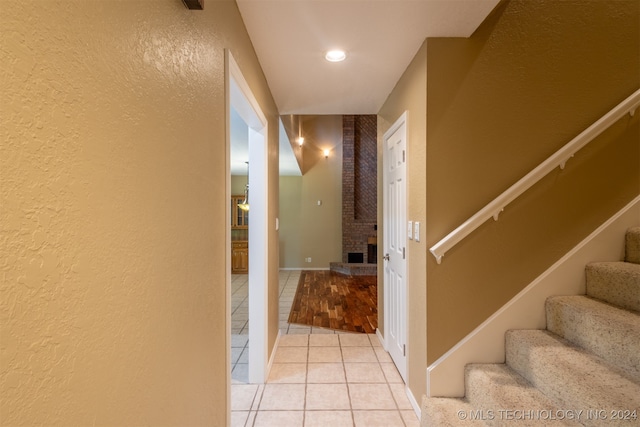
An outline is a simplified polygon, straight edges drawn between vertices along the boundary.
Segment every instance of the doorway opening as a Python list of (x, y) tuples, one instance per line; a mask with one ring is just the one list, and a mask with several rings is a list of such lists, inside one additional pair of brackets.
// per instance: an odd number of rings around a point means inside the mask
[[(248, 323), (246, 330), (248, 337), (248, 383), (265, 383), (267, 372), (268, 353), (267, 342), (268, 313), (267, 280), (269, 276), (267, 243), (268, 239), (268, 170), (267, 141), (268, 129), (266, 119), (231, 53), (226, 50), (227, 119), (227, 147), (228, 163), (227, 200), (232, 204), (231, 177), (233, 164), (240, 162), (247, 171), (247, 175), (249, 213), (245, 220), (250, 216), (251, 222), (246, 234), (248, 246), (248, 279), (247, 283)], [(238, 120), (236, 129), (246, 127), (246, 151), (232, 145), (232, 118)], [(231, 327), (231, 262), (227, 262), (227, 323)], [(232, 219), (228, 218), (227, 251), (231, 260), (233, 243), (231, 229)], [(233, 344), (232, 328), (228, 326), (228, 343)], [(235, 211), (232, 205), (228, 211), (230, 218)]]

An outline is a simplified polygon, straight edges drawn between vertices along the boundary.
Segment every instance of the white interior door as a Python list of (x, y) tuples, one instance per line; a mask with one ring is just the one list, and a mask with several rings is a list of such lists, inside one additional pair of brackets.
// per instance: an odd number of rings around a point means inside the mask
[(383, 162), (383, 169), (384, 255), (384, 337), (387, 348), (399, 372), (406, 383), (407, 290), (406, 263), (406, 216), (406, 111), (384, 135)]

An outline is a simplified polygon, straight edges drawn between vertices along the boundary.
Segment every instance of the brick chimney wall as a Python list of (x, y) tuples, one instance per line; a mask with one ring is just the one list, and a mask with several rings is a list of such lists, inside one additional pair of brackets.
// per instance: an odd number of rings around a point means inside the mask
[(343, 120), (343, 195), (342, 199), (343, 207), (343, 239), (342, 252), (343, 262), (348, 262), (348, 253), (362, 253), (365, 264), (367, 262), (368, 238), (376, 235), (375, 227), (377, 223), (377, 115), (344, 115)]

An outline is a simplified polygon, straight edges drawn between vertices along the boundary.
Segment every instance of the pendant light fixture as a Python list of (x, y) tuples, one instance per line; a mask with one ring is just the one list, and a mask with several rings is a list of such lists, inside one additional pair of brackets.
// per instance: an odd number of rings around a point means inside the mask
[(249, 211), (249, 203), (248, 199), (249, 193), (249, 162), (245, 162), (247, 165), (247, 183), (245, 186), (244, 195), (244, 199), (242, 203), (238, 203), (238, 208), (244, 211)]

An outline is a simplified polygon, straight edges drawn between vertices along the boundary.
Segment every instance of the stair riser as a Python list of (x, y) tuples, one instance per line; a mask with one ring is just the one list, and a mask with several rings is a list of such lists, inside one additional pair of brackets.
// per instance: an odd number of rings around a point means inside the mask
[(492, 388), (496, 387), (489, 378), (477, 373), (467, 373), (465, 377), (466, 379), (466, 390), (467, 398), (474, 408), (474, 418), (482, 420), (487, 426), (498, 426), (499, 424), (495, 414), (496, 408), (500, 408), (505, 407), (497, 402), (491, 392)]
[(632, 263), (640, 264), (640, 227), (635, 227), (628, 230), (626, 234), (626, 242), (625, 261)]
[(632, 313), (616, 309), (605, 304), (601, 304), (583, 297), (559, 297), (549, 299), (546, 304), (547, 329), (598, 356), (620, 369), (631, 378), (640, 383), (640, 317)]
[(587, 295), (625, 309), (629, 310), (640, 311), (640, 265), (628, 263), (606, 263), (594, 263), (587, 265), (585, 269), (586, 275), (586, 285)]

